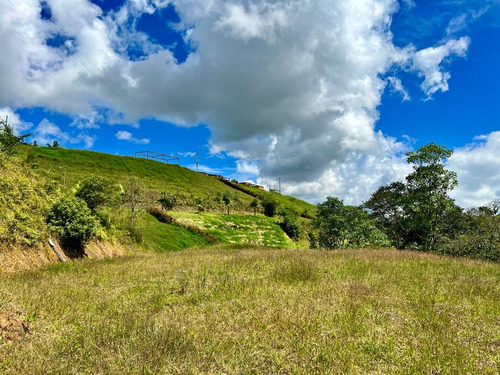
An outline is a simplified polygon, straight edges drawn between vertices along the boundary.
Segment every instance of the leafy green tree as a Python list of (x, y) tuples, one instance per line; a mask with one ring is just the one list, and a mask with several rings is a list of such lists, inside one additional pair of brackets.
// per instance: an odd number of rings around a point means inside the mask
[(137, 210), (142, 207), (146, 204), (146, 190), (142, 182), (138, 178), (134, 177), (130, 177), (127, 181), (124, 186), (124, 193), (122, 197), (122, 204), (130, 209), (130, 225), (133, 226), (134, 225), (135, 215)]
[(56, 140), (53, 140), (52, 144), (48, 143), (47, 142), (47, 147), (55, 148), (59, 148), (61, 147), (60, 143)]
[(294, 241), (298, 241), (301, 233), (301, 228), (298, 216), (296, 213), (288, 209), (283, 209), (280, 213), (282, 220), (280, 224), (284, 232)]
[(47, 215), (47, 223), (51, 225), (58, 235), (62, 246), (77, 256), (83, 256), (85, 246), (88, 242), (95, 234), (98, 227), (98, 222), (90, 210), (82, 199), (72, 196), (67, 196), (61, 198), (53, 204)]
[[(314, 226), (318, 233), (317, 239), (319, 247), (331, 249), (349, 247), (359, 247), (372, 245), (379, 246), (386, 246), (388, 243), (387, 236), (377, 228), (374, 221), (361, 208), (347, 205), (337, 198), (330, 197), (324, 202), (317, 205), (317, 218), (314, 222)], [(317, 244), (311, 243), (311, 248)]]
[(258, 198), (254, 197), (254, 198), (250, 204), (250, 207), (253, 208), (254, 212), (254, 216), (256, 216), (256, 213), (258, 208), (260, 204), (260, 203)]
[(83, 180), (75, 194), (75, 196), (82, 199), (92, 211), (95, 211), (98, 207), (105, 206), (113, 202), (116, 195), (113, 181), (104, 177), (98, 176), (92, 176)]
[(18, 136), (14, 135), (14, 128), (8, 124), (6, 120), (0, 120), (0, 151), (1, 151), (8, 155), (12, 155), (15, 151), (16, 146), (20, 144), (20, 143), (24, 143), (24, 139), (32, 135), (30, 134), (26, 134)]
[(401, 182), (394, 182), (387, 186), (382, 186), (373, 193), (368, 201), (363, 204), (363, 207), (369, 209), (371, 217), (375, 219), (375, 222), (378, 228), (387, 234), (393, 245), (397, 248), (405, 248), (408, 237), (408, 231), (406, 209), (408, 198), (408, 192), (405, 184)]
[(276, 214), (276, 210), (277, 212), (278, 205), (276, 201), (269, 199), (265, 199), (262, 203), (263, 208), (264, 212), (264, 215), (270, 217), (274, 217)]
[(454, 207), (454, 202), (447, 194), (458, 185), (456, 173), (445, 169), (444, 163), (454, 152), (434, 143), (430, 143), (420, 148), (416, 151), (407, 153), (407, 162), (414, 164), (413, 172), (406, 177), (406, 181), (408, 193), (408, 200), (406, 206), (406, 213), (411, 219), (411, 228), (417, 235), (418, 244), (425, 250), (435, 249), (437, 243), (439, 232), (443, 225), (443, 219), (447, 211)]
[(226, 205), (227, 209), (227, 213), (229, 216), (230, 210), (230, 208), (231, 202), (233, 198), (231, 193), (228, 189), (227, 191), (225, 191), (223, 196), (222, 199), (223, 203)]
[(325, 202), (318, 204), (317, 209), (317, 218), (314, 222), (314, 226), (318, 231), (318, 243), (319, 247), (331, 249), (343, 247), (345, 239), (345, 235), (347, 230), (347, 225), (343, 213), (344, 203), (336, 197), (328, 197)]
[(439, 249), (442, 252), (451, 255), (485, 259), (493, 261), (500, 261), (500, 200), (495, 200), (487, 205), (470, 209), (463, 215), (462, 230), (454, 238)]

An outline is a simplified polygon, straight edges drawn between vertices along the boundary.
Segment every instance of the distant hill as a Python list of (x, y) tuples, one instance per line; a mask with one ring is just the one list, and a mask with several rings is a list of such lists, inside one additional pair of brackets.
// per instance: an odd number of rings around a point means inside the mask
[(288, 208), (300, 214), (306, 211), (314, 216), (315, 206), (299, 199), (238, 184), (242, 189), (238, 189), (215, 178), (202, 173), (198, 173), (187, 168), (173, 164), (166, 164), (161, 162), (134, 157), (113, 155), (98, 152), (60, 148), (26, 146), (21, 150), (28, 163), (38, 170), (40, 174), (67, 186), (73, 186), (86, 177), (92, 175), (102, 175), (118, 181), (123, 181), (132, 176), (140, 178), (148, 188), (158, 191), (165, 191), (176, 195), (181, 206), (195, 205), (197, 199), (204, 199), (208, 210), (223, 209), (223, 205), (219, 201), (225, 191), (230, 190), (233, 197), (232, 208), (237, 211), (251, 213), (250, 203), (255, 195), (263, 199), (273, 199), (283, 207)]

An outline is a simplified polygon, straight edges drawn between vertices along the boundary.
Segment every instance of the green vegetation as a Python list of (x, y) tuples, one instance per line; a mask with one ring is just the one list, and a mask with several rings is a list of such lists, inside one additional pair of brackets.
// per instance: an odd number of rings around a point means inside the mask
[(208, 213), (199, 214), (184, 212), (169, 212), (174, 217), (181, 223), (194, 226), (203, 230), (213, 235), (223, 243), (256, 245), (274, 248), (287, 248), (294, 247), (293, 243), (284, 233), (275, 219), (261, 216), (247, 215), (228, 215)]
[(45, 213), (49, 208), (53, 200), (58, 194), (57, 184), (49, 183), (39, 179), (28, 169), (28, 171), (18, 160), (10, 158), (0, 151), (0, 247), (4, 249), (11, 247), (29, 247), (38, 246), (48, 235), (48, 230), (45, 221)]
[(82, 181), (75, 194), (75, 196), (83, 200), (89, 208), (93, 211), (100, 207), (106, 206), (113, 203), (116, 199), (117, 196), (113, 181), (99, 176), (91, 176)]
[[(123, 184), (131, 177), (136, 177), (144, 184), (146, 189), (159, 192), (166, 191), (176, 197), (176, 206), (183, 207), (196, 207), (199, 200), (203, 201), (204, 209), (221, 211), (226, 206), (215, 201), (217, 194), (228, 189), (228, 186), (215, 178), (175, 165), (168, 165), (164, 163), (144, 159), (125, 156), (125, 157), (101, 153), (97, 152), (48, 147), (36, 147), (24, 145), (18, 149), (29, 163), (38, 169), (38, 173), (67, 186), (72, 187), (89, 176), (98, 175)], [(249, 195), (239, 191), (233, 191), (232, 210), (241, 211), (247, 211), (250, 203), (253, 198)]]
[(398, 248), (417, 249), (427, 251), (500, 261), (500, 231), (498, 223), (500, 210), (496, 208), (498, 204), (492, 201), (488, 207), (474, 208), (464, 213), (449, 196), (449, 192), (458, 184), (455, 172), (445, 170), (444, 163), (454, 152), (431, 142), (414, 152), (407, 153), (407, 161), (413, 164), (413, 172), (406, 177), (406, 183), (396, 182), (379, 188), (363, 206), (371, 210), (371, 215), (381, 230), (385, 232), (394, 246)]
[(205, 237), (199, 234), (182, 227), (171, 224), (161, 223), (158, 219), (141, 210), (137, 218), (136, 225), (136, 229), (142, 233), (142, 243), (147, 250), (158, 252), (173, 251), (177, 251), (193, 247), (202, 247), (211, 244)]
[(81, 199), (73, 196), (67, 196), (61, 198), (54, 203), (47, 215), (47, 221), (53, 228), (57, 234), (61, 243), (66, 250), (71, 252), (76, 256), (82, 256), (85, 254), (84, 250), (85, 246), (96, 233), (98, 227), (98, 223), (92, 212), (87, 206), (85, 202)]
[(338, 198), (328, 197), (326, 201), (318, 205), (317, 219), (314, 222), (314, 227), (319, 233), (313, 237), (312, 249), (318, 247), (330, 249), (345, 248), (353, 247), (360, 248), (370, 246), (388, 246), (388, 240), (384, 233), (377, 229), (374, 222), (361, 208), (345, 205)]
[(8, 124), (6, 120), (0, 120), (0, 151), (7, 155), (11, 155), (15, 153), (17, 148), (19, 144), (22, 144), (27, 137), (31, 136), (31, 134), (28, 134), (17, 136), (14, 133), (14, 128)]
[(287, 209), (283, 209), (280, 213), (282, 220), (280, 224), (283, 230), (292, 240), (297, 241), (299, 240), (301, 233), (301, 227), (298, 216), (292, 211)]
[(30, 333), (24, 335), (21, 323), (11, 327), (18, 335), (0, 333), (0, 374), (127, 374), (276, 373), (309, 374), (329, 373), (354, 374), (498, 374), (500, 359), (498, 347), (500, 306), (500, 264), (392, 250), (341, 250), (333, 252), (300, 250), (260, 250), (201, 250), (117, 258), (104, 261), (81, 260), (70, 264), (58, 264), (42, 270), (0, 278), (0, 315), (3, 319), (15, 305)]

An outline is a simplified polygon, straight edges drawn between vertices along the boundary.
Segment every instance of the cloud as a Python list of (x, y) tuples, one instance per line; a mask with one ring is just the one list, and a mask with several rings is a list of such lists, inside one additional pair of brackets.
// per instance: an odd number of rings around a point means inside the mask
[(402, 98), (402, 101), (408, 101), (411, 99), (409, 94), (407, 90), (404, 87), (400, 79), (396, 77), (392, 76), (388, 77), (388, 81), (392, 89), (392, 91), (401, 94)]
[(258, 163), (254, 162), (244, 161), (237, 160), (239, 161), (236, 161), (236, 172), (239, 174), (244, 174), (254, 176), (258, 176), (259, 174), (259, 167)]
[(133, 137), (132, 133), (131, 133), (127, 131), (118, 131), (115, 135), (115, 137), (119, 140), (127, 141), (130, 142), (138, 144), (149, 144), (150, 142), (149, 138), (144, 138), (140, 139)]
[(497, 131), (484, 135), (476, 137), (474, 142), (464, 147), (455, 149), (454, 153), (447, 163), (448, 168), (457, 172), (459, 184), (457, 188), (452, 192), (452, 197), (455, 198), (458, 204), (463, 207), (470, 207), (484, 205), (492, 200), (500, 198), (500, 159), (498, 156), (500, 153), (500, 131)]
[(403, 3), (410, 9), (414, 8), (416, 5), (415, 1), (413, 0), (403, 0)]
[(449, 90), (448, 81), (451, 77), (450, 73), (442, 69), (442, 64), (447, 59), (454, 55), (464, 57), (468, 49), (470, 42), (470, 38), (466, 37), (462, 37), (457, 40), (453, 39), (437, 47), (430, 47), (416, 52), (412, 60), (412, 68), (418, 72), (420, 76), (424, 77), (424, 81), (421, 85), (422, 90), (427, 94), (428, 98), (431, 98), (433, 94), (439, 91), (445, 92)]
[(466, 12), (460, 14), (454, 17), (450, 20), (446, 29), (446, 34), (449, 36), (456, 34), (463, 30), (468, 28), (469, 24), (473, 23), (484, 15), (490, 9), (492, 5), (488, 5), (480, 7), (478, 10), (474, 9), (470, 9)]
[(194, 157), (198, 154), (195, 152), (177, 152), (178, 155), (184, 157)]
[[(394, 72), (401, 68), (414, 71), (423, 78), (422, 89), (430, 99), (435, 92), (448, 90), (450, 75), (444, 66), (454, 58), (466, 55), (469, 38), (451, 39), (443, 45), (417, 50), (411, 46), (401, 48), (394, 45), (390, 28), (393, 15), (400, 8), (397, 0), (319, 0), (313, 1), (293, 0), (280, 2), (268, 0), (186, 0), (156, 1), (130, 0), (114, 14), (104, 16), (100, 8), (86, 0), (49, 0), (54, 19), (41, 20), (39, 3), (35, 1), (4, 7), (0, 16), (0, 38), (5, 58), (0, 59), (1, 88), (0, 105), (12, 108), (38, 106), (74, 116), (88, 116), (75, 122), (75, 127), (84, 129), (96, 125), (89, 118), (96, 108), (106, 108), (123, 116), (122, 123), (133, 123), (141, 118), (150, 117), (184, 126), (208, 125), (212, 133), (210, 144), (213, 154), (223, 151), (238, 159), (242, 166), (259, 165), (258, 172), (261, 179), (283, 178), (289, 192), (317, 201), (336, 194), (353, 203), (366, 199), (370, 188), (400, 175), (402, 167), (389, 164), (397, 159), (402, 146), (397, 141), (374, 131), (387, 74), (394, 78), (392, 88), (405, 96)], [(195, 49), (181, 65), (167, 47), (153, 44), (129, 25), (131, 21), (169, 4), (173, 5), (182, 21), (175, 27)], [(71, 38), (74, 50), (70, 53), (62, 47), (50, 47), (46, 41), (55, 34)], [(134, 61), (125, 54), (129, 40), (136, 40), (147, 55)], [(145, 144), (149, 139), (135, 139), (130, 132), (120, 131), (115, 134), (118, 139)]]
[(18, 135), (23, 134), (27, 131), (33, 127), (33, 124), (28, 122), (24, 122), (11, 108), (5, 107), (0, 109), (0, 119), (5, 121), (7, 118), (8, 125), (13, 126), (14, 134)]
[(58, 126), (46, 119), (43, 119), (32, 131), (33, 135), (31, 139), (35, 141), (40, 145), (52, 144), (54, 140), (58, 142), (62, 145), (69, 144), (79, 144), (83, 142), (84, 148), (91, 148), (96, 139), (96, 137), (84, 133), (80, 133), (75, 135), (71, 135), (67, 132), (65, 132)]

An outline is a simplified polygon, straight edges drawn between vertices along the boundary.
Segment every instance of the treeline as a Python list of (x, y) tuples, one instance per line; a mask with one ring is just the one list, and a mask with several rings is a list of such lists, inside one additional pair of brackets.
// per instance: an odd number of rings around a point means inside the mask
[(371, 195), (369, 200), (359, 207), (347, 206), (336, 198), (328, 197), (327, 201), (318, 205), (317, 219), (314, 223), (314, 229), (310, 234), (311, 247), (335, 248), (391, 245), (399, 249), (410, 249), (500, 261), (500, 201), (496, 200), (485, 206), (465, 210), (455, 204), (448, 194), (458, 185), (456, 173), (445, 169), (444, 162), (452, 155), (452, 151), (442, 146), (431, 143), (413, 152), (407, 152), (407, 162), (413, 165), (413, 172), (408, 175), (404, 182), (395, 182), (381, 187)]

